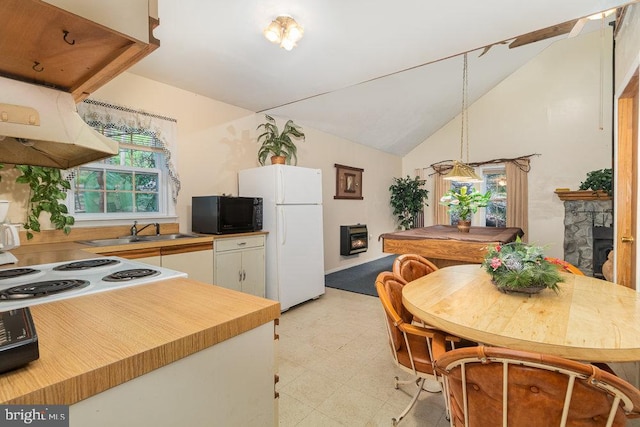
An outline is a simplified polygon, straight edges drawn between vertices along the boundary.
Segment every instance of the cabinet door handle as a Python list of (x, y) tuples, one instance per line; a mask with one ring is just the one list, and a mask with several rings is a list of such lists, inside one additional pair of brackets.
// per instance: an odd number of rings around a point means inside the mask
[(238, 241), (237, 246), (244, 246), (248, 243), (246, 242), (239, 242)]
[(242, 272), (242, 280), (244, 281), (246, 278), (246, 272), (244, 269)]
[(632, 243), (634, 242), (634, 238), (631, 236), (623, 236), (621, 239), (622, 242), (627, 243)]
[(239, 281), (241, 282), (243, 279), (243, 273), (240, 269), (239, 274)]

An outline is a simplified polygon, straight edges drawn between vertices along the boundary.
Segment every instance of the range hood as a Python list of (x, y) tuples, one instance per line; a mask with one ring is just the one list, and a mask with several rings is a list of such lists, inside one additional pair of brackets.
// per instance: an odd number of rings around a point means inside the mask
[(118, 143), (98, 133), (83, 121), (77, 112), (76, 105), (70, 93), (7, 78), (0, 77), (0, 163), (55, 167), (65, 169), (112, 156), (118, 153)]

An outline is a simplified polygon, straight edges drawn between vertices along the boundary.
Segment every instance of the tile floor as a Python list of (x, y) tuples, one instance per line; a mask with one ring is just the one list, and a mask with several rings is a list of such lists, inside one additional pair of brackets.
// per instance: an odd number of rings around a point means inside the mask
[[(393, 379), (397, 374), (402, 380), (410, 377), (394, 365), (386, 340), (382, 308), (377, 298), (334, 289), (326, 287), (326, 294), (320, 298), (290, 309), (281, 316), (279, 329), (279, 418), (281, 427), (301, 426), (390, 426), (392, 417), (397, 416), (409, 402), (415, 389), (413, 384), (406, 385), (397, 390), (393, 386)], [(421, 426), (432, 427), (444, 427), (450, 425), (445, 417), (443, 395), (423, 392), (415, 407), (399, 425), (403, 427)], [(612, 364), (613, 369), (621, 376), (633, 375), (634, 365)]]
[[(280, 426), (390, 426), (392, 417), (399, 415), (410, 400), (416, 385), (410, 384), (394, 390), (393, 379), (396, 375), (403, 379), (409, 379), (410, 375), (403, 372), (394, 365), (388, 345), (381, 304), (377, 298), (334, 289), (326, 287), (326, 294), (317, 300), (305, 303), (290, 309), (281, 316), (279, 329), (279, 391), (280, 395), (279, 410)], [(423, 392), (415, 407), (401, 423), (401, 427), (422, 426), (444, 427), (450, 425), (444, 415), (444, 401), (441, 393), (435, 394)]]

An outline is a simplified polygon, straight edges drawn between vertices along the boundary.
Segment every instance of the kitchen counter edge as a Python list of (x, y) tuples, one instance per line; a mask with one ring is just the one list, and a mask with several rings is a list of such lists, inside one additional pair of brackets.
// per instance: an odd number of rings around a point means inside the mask
[(31, 310), (39, 339), (40, 358), (25, 367), (0, 375), (0, 404), (72, 404), (87, 398), (264, 324), (279, 318), (281, 305), (277, 302), (185, 278), (178, 278), (33, 306)]

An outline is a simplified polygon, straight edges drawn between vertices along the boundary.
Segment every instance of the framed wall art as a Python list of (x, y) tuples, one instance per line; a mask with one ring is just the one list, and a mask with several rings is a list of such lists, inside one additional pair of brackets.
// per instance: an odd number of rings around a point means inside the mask
[(336, 170), (336, 193), (333, 199), (348, 199), (363, 200), (362, 193), (362, 175), (364, 169), (335, 164)]

